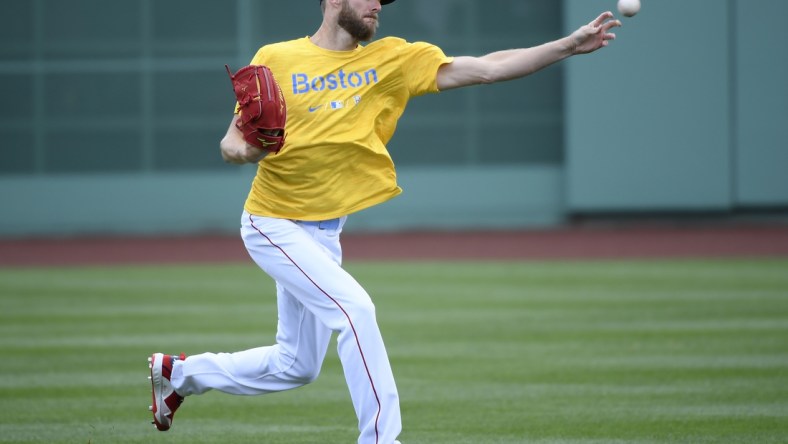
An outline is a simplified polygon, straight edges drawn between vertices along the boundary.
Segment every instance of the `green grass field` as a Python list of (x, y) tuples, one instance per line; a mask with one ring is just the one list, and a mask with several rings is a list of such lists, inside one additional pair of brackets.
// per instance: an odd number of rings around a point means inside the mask
[[(691, 261), (456, 263), (352, 263), (347, 266), (374, 298), (401, 394), (404, 425), (402, 444), (567, 443), (788, 443), (788, 259)], [(262, 397), (237, 397), (214, 392), (187, 399), (169, 433), (158, 432), (150, 425), (147, 356), (153, 351), (175, 352), (234, 351), (271, 343), (276, 316), (272, 281), (251, 264), (225, 265), (15, 269), (0, 270), (0, 443), (353, 443), (356, 438), (355, 418), (335, 351), (330, 352), (318, 382), (298, 390)]]

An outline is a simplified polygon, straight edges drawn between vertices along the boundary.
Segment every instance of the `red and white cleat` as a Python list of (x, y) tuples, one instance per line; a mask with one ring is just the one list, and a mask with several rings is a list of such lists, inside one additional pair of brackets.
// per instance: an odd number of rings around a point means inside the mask
[(180, 356), (166, 355), (159, 353), (155, 353), (148, 359), (150, 371), (150, 379), (152, 387), (152, 394), (153, 404), (148, 408), (153, 414), (153, 423), (159, 431), (167, 431), (171, 427), (175, 411), (179, 408), (184, 398), (176, 393), (173, 388), (170, 381), (173, 367), (173, 363), (177, 360), (185, 360), (186, 356), (182, 353)]

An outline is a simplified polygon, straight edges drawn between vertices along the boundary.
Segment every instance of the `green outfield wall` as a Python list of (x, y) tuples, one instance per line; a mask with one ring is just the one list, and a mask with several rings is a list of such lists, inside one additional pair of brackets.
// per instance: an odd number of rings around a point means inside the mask
[[(729, 212), (788, 207), (788, 61), (780, 44), (788, 37), (783, 21), (788, 15), (788, 3), (778, 0), (645, 0), (641, 14), (626, 20), (613, 47), (597, 54), (575, 58), (524, 80), (454, 91), (413, 100), (390, 146), (405, 193), (391, 202), (351, 217), (347, 230), (510, 228), (560, 225), (573, 215), (603, 212)], [(243, 66), (261, 44), (309, 35), (320, 21), (320, 9), (294, 2), (150, 0), (111, 2), (96, 0), (1, 0), (0, 5), (0, 227), (1, 237), (101, 234), (182, 234), (237, 231), (241, 208), (255, 169), (225, 165), (218, 155), (218, 143), (231, 118), (233, 97), (223, 64)], [(615, 5), (613, 0), (490, 0), (402, 0), (383, 11), (381, 34), (437, 43), (448, 55), (480, 55), (495, 50), (534, 45), (559, 37)], [(258, 27), (264, 11), (279, 19)]]

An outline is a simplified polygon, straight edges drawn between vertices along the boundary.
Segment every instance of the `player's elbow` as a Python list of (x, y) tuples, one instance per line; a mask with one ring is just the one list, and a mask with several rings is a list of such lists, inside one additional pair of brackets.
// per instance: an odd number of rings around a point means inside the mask
[(438, 86), (441, 91), (474, 85), (496, 83), (496, 72), (494, 68), (491, 64), (481, 59), (469, 57), (458, 57), (451, 63), (442, 66), (438, 73)]
[(483, 85), (496, 83), (502, 80), (502, 78), (494, 72), (490, 71), (491, 72), (487, 72), (480, 74), (477, 78), (477, 84)]
[(222, 158), (224, 161), (230, 163), (233, 157), (231, 154), (233, 152), (231, 144), (227, 137), (223, 137), (219, 143), (219, 147)]
[(507, 69), (505, 59), (498, 58), (493, 55), (488, 55), (474, 60), (474, 63), (469, 65), (472, 67), (471, 72), (475, 79), (475, 83), (480, 84), (491, 84), (506, 80), (507, 80)]
[(247, 162), (243, 157), (241, 148), (237, 142), (233, 140), (229, 137), (225, 137), (220, 141), (219, 146), (221, 155), (223, 160), (228, 163), (237, 164), (242, 164)]
[(497, 83), (503, 81), (508, 80), (507, 72), (502, 64), (491, 62), (479, 64), (478, 68), (473, 73), (473, 84), (486, 85)]
[(490, 84), (508, 81), (519, 77), (510, 66), (502, 62), (488, 64), (485, 70), (480, 75), (481, 80), (480, 83), (485, 84)]

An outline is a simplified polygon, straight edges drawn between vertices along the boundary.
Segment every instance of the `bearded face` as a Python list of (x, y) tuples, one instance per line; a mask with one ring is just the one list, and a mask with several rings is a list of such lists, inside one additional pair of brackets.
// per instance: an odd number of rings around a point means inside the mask
[(344, 0), (338, 18), (338, 25), (342, 28), (358, 41), (370, 41), (374, 36), (378, 26), (377, 14), (369, 13), (360, 14), (354, 11), (350, 6), (348, 0)]

